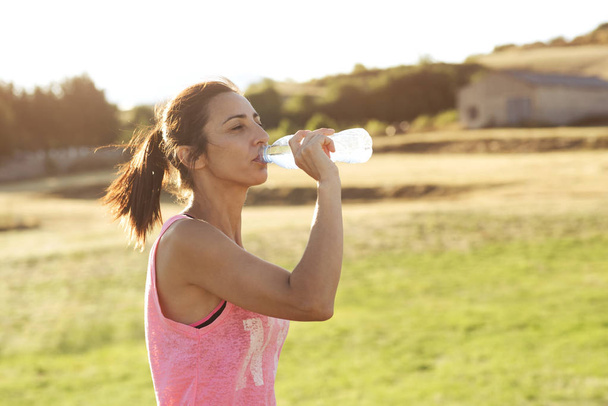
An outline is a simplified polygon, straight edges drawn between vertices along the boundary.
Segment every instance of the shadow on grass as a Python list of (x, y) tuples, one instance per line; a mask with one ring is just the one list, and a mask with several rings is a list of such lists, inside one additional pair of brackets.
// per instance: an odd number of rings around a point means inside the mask
[(35, 229), (40, 227), (40, 219), (33, 217), (24, 217), (18, 216), (7, 215), (3, 216), (0, 216), (0, 232), (15, 231)]
[[(407, 200), (453, 198), (475, 191), (492, 189), (511, 185), (503, 183), (491, 184), (452, 185), (430, 184), (415, 184), (385, 187), (343, 187), (342, 192), (342, 199), (345, 203), (401, 199)], [(255, 187), (250, 189), (247, 196), (246, 205), (251, 206), (276, 205), (296, 205), (307, 204), (315, 202), (317, 194), (316, 187), (290, 187), (277, 188)], [(105, 192), (106, 184), (94, 184), (96, 185), (76, 186), (54, 189), (44, 194), (48, 196), (70, 199), (84, 199), (89, 200), (102, 198)], [(168, 193), (162, 192), (161, 201), (174, 203), (176, 199)]]
[(513, 138), (503, 139), (497, 138), (462, 140), (432, 141), (427, 142), (421, 141), (406, 142), (394, 145), (386, 145), (373, 148), (375, 153), (461, 153), (476, 153), (480, 154), (497, 153), (532, 153), (562, 151), (597, 150), (602, 149), (608, 149), (608, 137), (555, 137), (533, 138)]

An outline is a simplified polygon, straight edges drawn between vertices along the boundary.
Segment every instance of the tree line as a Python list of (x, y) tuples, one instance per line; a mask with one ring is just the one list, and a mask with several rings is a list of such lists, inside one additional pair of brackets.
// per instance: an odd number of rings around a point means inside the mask
[(608, 45), (608, 22), (601, 24), (594, 30), (586, 34), (580, 35), (569, 41), (561, 36), (552, 39), (546, 42), (538, 41), (532, 43), (520, 45), (508, 44), (499, 45), (494, 48), (493, 53), (497, 53), (509, 50), (518, 49), (534, 49), (554, 47), (582, 46), (589, 45)]
[(455, 109), (458, 89), (468, 83), (474, 75), (483, 70), (482, 66), (475, 64), (456, 64), (434, 63), (429, 61), (413, 66), (402, 66), (386, 69), (368, 69), (361, 65), (356, 65), (352, 73), (327, 77), (302, 84), (289, 94), (281, 90), (282, 84), (266, 79), (250, 86), (247, 90), (246, 95), (261, 116), (267, 129), (277, 128), (284, 132), (294, 131), (299, 128), (309, 128), (323, 126), (344, 128), (350, 126), (364, 126), (371, 121), (379, 121), (387, 124), (411, 121), (422, 115), (435, 115), (447, 110)]
[[(433, 115), (455, 108), (457, 89), (467, 84), (482, 67), (474, 64), (447, 64), (424, 61), (414, 66), (402, 66), (386, 69), (368, 69), (359, 64), (348, 74), (336, 75), (297, 84), (290, 89), (288, 84), (265, 79), (250, 85), (245, 94), (262, 117), (265, 127), (272, 133), (285, 134), (304, 128), (332, 127), (338, 129), (356, 126), (372, 126), (371, 122), (387, 124), (402, 123), (423, 115)], [(37, 87), (31, 92), (16, 89), (12, 84), (0, 84), (0, 155), (9, 155), (15, 151), (44, 150), (74, 146), (99, 146), (127, 140), (137, 126), (153, 124), (153, 106), (138, 106), (128, 112), (119, 112), (116, 106), (107, 101), (103, 91), (98, 89), (88, 76), (82, 75), (45, 88)]]
[(15, 88), (12, 84), (0, 83), (0, 155), (6, 156), (18, 151), (47, 150), (75, 146), (97, 146), (115, 142), (119, 131), (118, 108), (106, 100), (104, 92), (98, 89), (88, 75), (80, 75), (46, 87), (37, 87), (30, 92)]

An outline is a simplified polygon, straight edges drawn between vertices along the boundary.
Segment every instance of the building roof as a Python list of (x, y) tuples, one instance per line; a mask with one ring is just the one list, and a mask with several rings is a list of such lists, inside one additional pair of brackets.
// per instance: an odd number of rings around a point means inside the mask
[(591, 77), (546, 73), (533, 72), (529, 71), (505, 70), (503, 72), (510, 76), (533, 85), (556, 85), (574, 87), (583, 87), (604, 88), (608, 89), (608, 82), (596, 77)]

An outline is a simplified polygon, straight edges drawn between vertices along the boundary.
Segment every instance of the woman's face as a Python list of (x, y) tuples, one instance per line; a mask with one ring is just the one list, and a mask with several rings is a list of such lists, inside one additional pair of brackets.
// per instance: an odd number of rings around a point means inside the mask
[(268, 143), (268, 135), (261, 125), (260, 117), (246, 98), (234, 92), (220, 93), (213, 98), (208, 106), (209, 112), (209, 119), (204, 129), (208, 139), (207, 153), (203, 158), (205, 162), (204, 170), (217, 178), (242, 185), (247, 187), (264, 183), (267, 178), (267, 165), (259, 160), (260, 148)]

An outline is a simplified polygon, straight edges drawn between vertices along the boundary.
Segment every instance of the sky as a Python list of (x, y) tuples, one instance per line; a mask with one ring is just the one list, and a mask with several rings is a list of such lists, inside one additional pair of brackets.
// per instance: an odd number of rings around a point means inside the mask
[(439, 62), (462, 63), (469, 55), (490, 53), (496, 45), (526, 43), (549, 40), (561, 36), (568, 40), (591, 31), (608, 20), (608, 0), (516, 0), (496, 2), (484, 0), (308, 0), (304, 1), (256, 0), (173, 1), (141, 0), (75, 1), (71, 0), (39, 1), (20, 0), (0, 2), (0, 81), (29, 91), (36, 86), (44, 87), (86, 73), (105, 94), (108, 100), (124, 110), (139, 104), (155, 104), (167, 100), (189, 85), (216, 76), (228, 77), (244, 90), (250, 84), (263, 79), (305, 81), (334, 74), (351, 72), (356, 63), (370, 68), (380, 68), (416, 64), (423, 56)]

